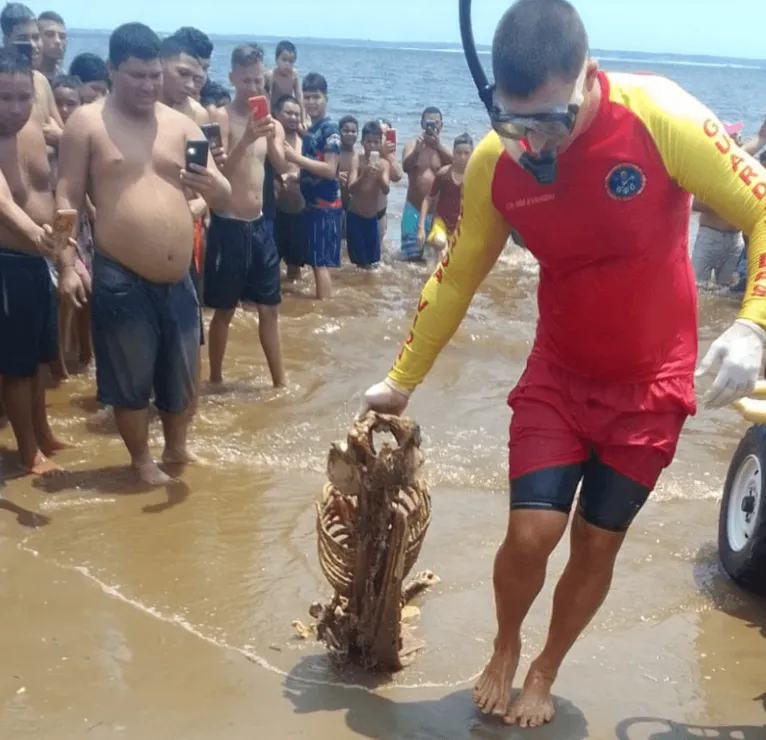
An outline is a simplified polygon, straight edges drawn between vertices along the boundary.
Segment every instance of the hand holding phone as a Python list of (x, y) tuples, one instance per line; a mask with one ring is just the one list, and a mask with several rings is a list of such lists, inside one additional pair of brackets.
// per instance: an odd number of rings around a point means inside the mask
[(185, 152), (185, 169), (191, 172), (190, 165), (195, 164), (203, 168), (207, 168), (209, 149), (209, 143), (206, 138), (199, 140), (187, 140)]
[(253, 119), (257, 121), (264, 119), (270, 114), (269, 105), (265, 96), (257, 96), (249, 98), (248, 103), (253, 116)]
[(385, 133), (385, 139), (387, 143), (395, 148), (397, 143), (396, 130), (392, 128), (388, 128)]
[(223, 148), (223, 145), (220, 124), (216, 122), (212, 122), (214, 123), (202, 124), (201, 129), (211, 148)]

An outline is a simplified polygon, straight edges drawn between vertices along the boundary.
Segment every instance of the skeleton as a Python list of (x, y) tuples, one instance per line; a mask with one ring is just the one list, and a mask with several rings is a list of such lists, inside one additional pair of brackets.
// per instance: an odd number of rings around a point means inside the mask
[[(350, 661), (368, 669), (396, 671), (411, 661), (422, 644), (413, 640), (401, 622), (403, 607), (418, 594), (440, 580), (432, 573), (424, 570), (405, 588), (404, 581), (418, 558), (430, 521), (431, 503), (426, 484), (419, 476), (423, 460), (419, 425), (410, 420), (369, 412), (354, 424), (345, 443), (333, 443), (328, 456), (328, 482), (317, 505), (318, 552), (321, 569), (336, 593), (328, 605), (313, 604), (309, 613), (318, 620), (317, 637), (327, 645), (332, 656), (341, 662)], [(396, 441), (396, 447), (385, 442), (377, 452), (373, 442), (373, 432), (390, 432)]]

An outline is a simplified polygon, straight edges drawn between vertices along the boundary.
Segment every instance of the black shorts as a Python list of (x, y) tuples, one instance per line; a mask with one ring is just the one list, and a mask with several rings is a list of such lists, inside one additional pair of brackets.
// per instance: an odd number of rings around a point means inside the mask
[(199, 311), (200, 317), (200, 346), (204, 346), (205, 342), (204, 327), (202, 309), (202, 298), (201, 277), (197, 269), (195, 261), (193, 256), (190, 267), (190, 274), (195, 293), (200, 307)]
[(302, 213), (288, 213), (277, 210), (274, 222), (274, 236), (280, 258), (289, 266), (296, 267), (303, 267), (306, 262), (306, 240), (303, 222)]
[(48, 265), (42, 257), (0, 248), (0, 375), (15, 377), (30, 377), (35, 375), (39, 365), (54, 362), (58, 357), (57, 300)]
[(578, 486), (582, 482), (579, 499), (578, 510), (583, 519), (591, 525), (608, 531), (619, 532), (626, 531), (649, 497), (651, 489), (619, 473), (601, 461), (594, 452), (586, 462), (549, 467), (511, 478), (511, 509), (554, 511), (569, 515)]
[(212, 308), (226, 310), (234, 309), (241, 300), (267, 306), (277, 305), (281, 302), (279, 257), (274, 241), (271, 223), (262, 217), (254, 221), (248, 221), (224, 217), (211, 212), (205, 259), (204, 304)]

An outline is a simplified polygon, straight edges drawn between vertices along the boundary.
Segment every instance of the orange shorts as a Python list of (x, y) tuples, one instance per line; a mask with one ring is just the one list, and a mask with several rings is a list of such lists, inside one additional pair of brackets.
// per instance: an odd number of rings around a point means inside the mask
[(509, 474), (510, 480), (546, 468), (585, 462), (594, 452), (602, 462), (624, 476), (650, 489), (654, 487), (662, 471), (672, 461), (681, 431), (687, 417), (694, 412), (693, 377), (673, 378), (648, 384), (617, 384), (583, 378), (537, 358), (530, 358), (526, 370), (507, 400), (513, 412), (510, 428), (509, 455)]

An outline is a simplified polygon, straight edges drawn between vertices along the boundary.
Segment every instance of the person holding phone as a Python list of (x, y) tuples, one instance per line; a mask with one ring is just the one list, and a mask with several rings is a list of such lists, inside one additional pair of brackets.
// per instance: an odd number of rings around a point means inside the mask
[(56, 294), (45, 258), (56, 259), (56, 241), (51, 225), (54, 219), (54, 200), (42, 126), (34, 114), (34, 84), (28, 60), (7, 48), (0, 51), (0, 84), (3, 90), (3, 103), (0, 107), (0, 282), (2, 288), (2, 308), (0, 312), (0, 386), (5, 409), (17, 442), (22, 472), (40, 475), (58, 468), (49, 458), (65, 446), (54, 435), (48, 423), (45, 399), (46, 381), (41, 366), (55, 362), (58, 355)]
[(228, 151), (222, 171), (231, 184), (232, 198), (225, 208), (213, 209), (210, 220), (205, 266), (204, 303), (215, 311), (209, 329), (208, 346), (211, 384), (223, 383), (223, 367), (230, 325), (239, 302), (255, 303), (259, 318), (259, 338), (275, 388), (286, 383), (279, 331), (279, 306), (281, 302), (280, 261), (272, 230), (264, 214), (264, 189), (265, 167), (268, 159), (279, 174), (286, 172), (288, 167), (284, 154), (284, 130), (270, 117), (267, 99), (261, 95), (266, 72), (261, 48), (253, 45), (240, 45), (232, 51), (230, 79), (235, 89), (234, 101), (219, 112), (220, 133)]
[[(93, 341), (96, 360), (98, 401), (113, 408), (117, 425), (138, 477), (150, 485), (166, 485), (172, 478), (156, 464), (149, 448), (148, 423), (151, 397), (162, 418), (165, 443), (162, 459), (166, 465), (183, 465), (196, 461), (186, 442), (194, 393), (200, 330), (199, 306), (189, 272), (193, 242), (193, 220), (188, 204), (189, 193), (201, 195), (212, 208), (226, 210), (232, 189), (208, 153), (205, 167), (193, 164), (187, 168), (185, 159), (188, 141), (205, 141), (201, 129), (185, 115), (159, 103), (162, 92), (162, 68), (159, 36), (142, 23), (127, 23), (114, 30), (109, 41), (109, 65), (113, 86), (111, 94), (103, 101), (80, 107), (70, 117), (59, 151), (59, 179), (56, 193), (57, 207), (82, 212), (88, 194), (97, 209), (91, 300)], [(67, 247), (59, 256), (59, 291), (79, 308), (87, 298), (75, 265), (76, 250)], [(114, 141), (119, 136), (119, 157)]]
[[(379, 123), (383, 134), (383, 140), (381, 148), (381, 156), (388, 162), (390, 183), (398, 183), (403, 179), (404, 173), (397, 157), (397, 133), (389, 119), (380, 119)], [(387, 231), (387, 217), (388, 193), (380, 192), (378, 199), (378, 206), (377, 213), (381, 246), (383, 244)]]
[[(452, 163), (452, 152), (441, 144), (440, 135), (443, 124), (442, 112), (437, 107), (427, 107), (423, 112), (421, 119), (422, 133), (419, 138), (406, 144), (403, 154), (403, 170), (408, 176), (408, 185), (407, 198), (402, 215), (401, 232), (400, 258), (406, 261), (423, 261), (423, 247), (419, 246), (417, 237), (421, 209), (423, 202), (431, 192), (437, 174), (443, 167)], [(425, 230), (430, 232), (432, 215), (428, 213)]]

